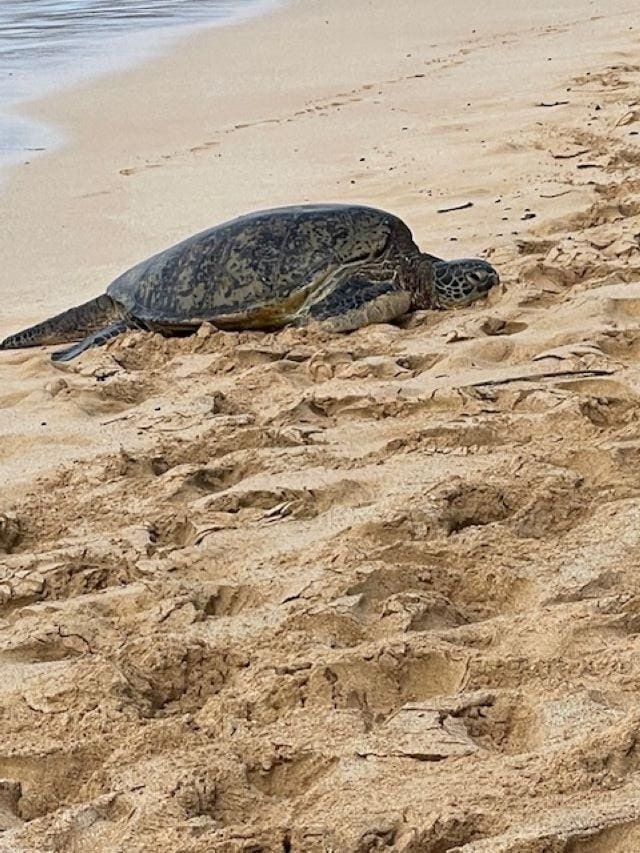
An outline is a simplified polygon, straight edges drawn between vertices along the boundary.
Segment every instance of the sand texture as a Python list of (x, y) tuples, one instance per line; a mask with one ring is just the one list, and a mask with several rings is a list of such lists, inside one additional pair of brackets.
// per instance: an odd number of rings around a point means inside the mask
[[(74, 129), (74, 145), (17, 170), (3, 197), (15, 214), (3, 241), (7, 330), (98, 292), (121, 267), (185, 234), (244, 209), (294, 201), (356, 199), (401, 213), (425, 249), (450, 256), (483, 252), (500, 270), (503, 282), (485, 302), (458, 312), (420, 312), (400, 322), (333, 337), (314, 331), (226, 334), (205, 325), (189, 340), (134, 332), (56, 368), (43, 350), (1, 354), (0, 461), (4, 482), (0, 512), (0, 852), (315, 853), (631, 853), (640, 849), (640, 70), (637, 58), (640, 14), (633, 4), (572, 2), (515, 10), (504, 2), (454, 15), (436, 2), (441, 25), (425, 14), (422, 3), (401, 0), (391, 22), (378, 3), (306, 2), (232, 32), (204, 34), (154, 65), (38, 106)], [(217, 103), (185, 117), (214, 74), (220, 77)], [(255, 59), (245, 80), (231, 61), (234, 49)], [(177, 76), (181, 86), (167, 93), (160, 84)], [(135, 127), (121, 104), (137, 104)], [(437, 213), (471, 200), (469, 209)], [(114, 133), (99, 132), (108, 114)], [(15, 301), (18, 283), (30, 299)]]

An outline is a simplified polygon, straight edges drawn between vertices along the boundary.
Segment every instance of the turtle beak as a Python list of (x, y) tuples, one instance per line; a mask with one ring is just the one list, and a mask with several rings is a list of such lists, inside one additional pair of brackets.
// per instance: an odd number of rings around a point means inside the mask
[(499, 276), (496, 274), (491, 276), (483, 283), (478, 288), (481, 293), (487, 293), (495, 286), (499, 283)]
[(480, 294), (487, 294), (492, 288), (500, 283), (500, 279), (498, 273), (493, 269), (489, 270), (485, 280), (477, 285), (477, 289)]

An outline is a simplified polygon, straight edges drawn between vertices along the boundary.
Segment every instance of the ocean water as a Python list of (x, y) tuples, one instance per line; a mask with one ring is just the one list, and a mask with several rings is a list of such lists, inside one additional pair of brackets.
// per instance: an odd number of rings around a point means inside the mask
[(0, 0), (0, 167), (32, 158), (38, 151), (50, 149), (63, 141), (55, 129), (36, 124), (18, 115), (19, 106), (25, 102), (97, 75), (113, 72), (142, 61), (162, 51), (187, 31), (206, 25), (220, 25), (263, 12), (276, 5), (279, 0)]

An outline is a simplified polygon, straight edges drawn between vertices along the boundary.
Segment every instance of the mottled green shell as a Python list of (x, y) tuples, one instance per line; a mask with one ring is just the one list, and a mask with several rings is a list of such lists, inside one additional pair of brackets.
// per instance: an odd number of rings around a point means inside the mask
[(346, 269), (355, 271), (379, 258), (389, 260), (399, 243), (403, 249), (415, 248), (408, 228), (396, 217), (384, 211), (353, 205), (304, 205), (252, 213), (195, 235), (131, 268), (109, 286), (107, 292), (132, 317), (152, 327), (194, 326), (207, 319), (223, 327), (279, 326), (287, 322), (314, 291), (331, 285), (331, 280)]

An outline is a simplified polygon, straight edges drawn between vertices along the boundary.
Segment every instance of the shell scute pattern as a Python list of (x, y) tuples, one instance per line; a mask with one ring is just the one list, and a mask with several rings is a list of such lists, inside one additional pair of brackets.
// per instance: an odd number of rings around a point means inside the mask
[(331, 277), (342, 266), (368, 260), (383, 252), (400, 223), (393, 215), (372, 209), (349, 206), (318, 206), (312, 209), (295, 207), (248, 215), (196, 235), (134, 267), (115, 280), (108, 289), (108, 293), (141, 321), (154, 325), (165, 323), (188, 325), (199, 318), (241, 314), (267, 308), (294, 304), (296, 296)]

